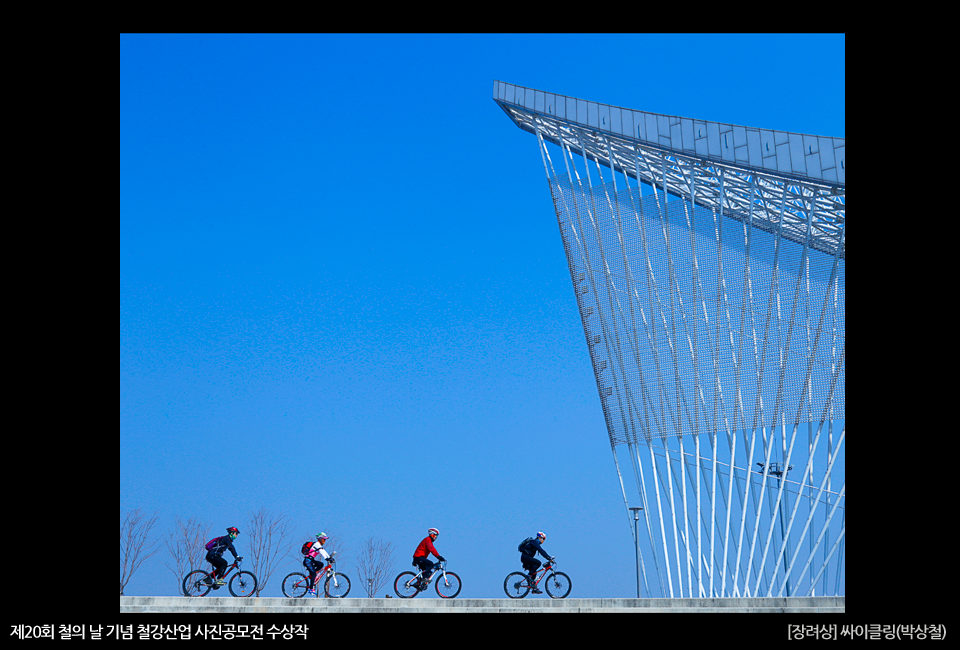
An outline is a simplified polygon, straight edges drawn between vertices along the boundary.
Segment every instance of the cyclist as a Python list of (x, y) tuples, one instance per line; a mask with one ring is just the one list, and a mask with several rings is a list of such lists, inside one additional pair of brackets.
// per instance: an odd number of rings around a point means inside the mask
[(521, 561), (522, 565), (528, 572), (533, 593), (538, 594), (543, 592), (536, 587), (536, 573), (542, 563), (536, 559), (537, 552), (549, 561), (547, 567), (556, 558), (548, 555), (542, 547), (546, 537), (545, 533), (538, 531), (535, 538), (529, 538), (522, 543), (520, 547), (521, 553)]
[(309, 582), (310, 588), (308, 592), (310, 596), (316, 596), (316, 591), (314, 585), (317, 574), (322, 570), (324, 561), (333, 562), (334, 560), (328, 552), (323, 547), (325, 543), (329, 538), (324, 532), (320, 532), (315, 535), (317, 540), (309, 549), (303, 562), (304, 567), (309, 571)]
[(238, 537), (240, 531), (235, 527), (230, 527), (226, 529), (228, 534), (217, 539), (206, 555), (206, 560), (216, 568), (214, 588), (218, 588), (226, 583), (222, 578), (228, 566), (228, 562), (221, 557), (223, 553), (228, 549), (237, 561), (244, 559), (238, 555), (232, 541)]
[(443, 557), (438, 554), (433, 544), (436, 540), (439, 534), (439, 530), (435, 528), (430, 528), (427, 535), (416, 548), (413, 558), (413, 564), (421, 569), (424, 573), (419, 587), (421, 590), (425, 589), (432, 575), (435, 564), (429, 560), (429, 554), (433, 554), (440, 561), (446, 561)]

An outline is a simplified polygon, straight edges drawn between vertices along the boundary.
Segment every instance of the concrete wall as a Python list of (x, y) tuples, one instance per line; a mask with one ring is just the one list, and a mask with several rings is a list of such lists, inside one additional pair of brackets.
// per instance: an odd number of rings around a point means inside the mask
[(559, 600), (539, 598), (519, 599), (465, 599), (442, 600), (434, 598), (412, 599), (376, 599), (356, 598), (336, 599), (314, 598), (290, 599), (286, 598), (178, 597), (120, 597), (120, 613), (293, 613), (395, 613), (400, 612), (503, 613), (507, 612), (526, 613), (592, 613), (596, 612), (621, 613), (845, 613), (845, 597), (685, 599), (630, 599), (626, 598), (592, 599), (571, 598)]

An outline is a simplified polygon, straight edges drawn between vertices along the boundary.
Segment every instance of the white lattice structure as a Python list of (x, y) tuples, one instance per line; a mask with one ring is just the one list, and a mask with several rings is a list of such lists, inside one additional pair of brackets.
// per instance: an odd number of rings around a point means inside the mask
[(495, 82), (494, 99), (520, 128), (536, 135), (550, 186), (626, 508), (636, 492), (649, 544), (641, 567), (646, 593), (671, 597), (821, 595), (843, 595), (845, 514), (844, 436), (845, 150), (844, 139), (795, 134), (641, 112)]

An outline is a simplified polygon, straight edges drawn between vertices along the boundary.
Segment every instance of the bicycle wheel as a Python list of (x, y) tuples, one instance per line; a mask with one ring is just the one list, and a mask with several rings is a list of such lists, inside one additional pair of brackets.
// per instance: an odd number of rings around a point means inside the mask
[(504, 592), (511, 598), (523, 598), (528, 595), (530, 589), (529, 576), (520, 572), (513, 572), (508, 575), (504, 582)]
[(571, 592), (572, 583), (569, 577), (564, 572), (555, 572), (544, 579), (547, 593), (553, 598), (558, 599), (564, 598)]
[(324, 587), (326, 597), (333, 598), (345, 598), (349, 592), (351, 587), (351, 583), (349, 579), (346, 575), (339, 573), (333, 573), (326, 580)]
[(208, 572), (201, 570), (194, 570), (186, 575), (183, 580), (182, 587), (182, 592), (185, 596), (190, 597), (205, 596), (210, 590), (212, 586), (209, 580), (210, 577)]
[(228, 585), (231, 594), (235, 597), (250, 597), (255, 595), (257, 586), (257, 580), (253, 573), (246, 571), (240, 571), (231, 578)]
[(448, 570), (442, 574), (435, 576), (435, 587), (438, 595), (442, 598), (455, 598), (460, 592), (462, 586), (461, 581), (458, 575)]
[(304, 596), (308, 589), (308, 577), (300, 573), (294, 572), (285, 577), (282, 583), (282, 591), (285, 596), (289, 598), (299, 598)]
[(414, 598), (419, 592), (419, 588), (417, 587), (416, 574), (411, 571), (406, 571), (397, 576), (394, 585), (395, 593), (401, 598)]

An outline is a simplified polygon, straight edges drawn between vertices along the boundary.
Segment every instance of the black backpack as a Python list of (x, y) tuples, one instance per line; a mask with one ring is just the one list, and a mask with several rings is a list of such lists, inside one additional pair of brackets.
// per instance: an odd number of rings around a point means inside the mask
[(528, 537), (519, 544), (518, 549), (521, 553), (524, 553), (527, 546), (527, 545), (531, 543), (534, 539), (533, 537)]

